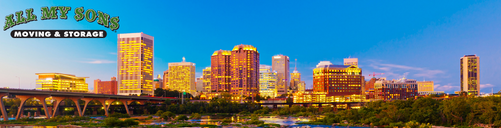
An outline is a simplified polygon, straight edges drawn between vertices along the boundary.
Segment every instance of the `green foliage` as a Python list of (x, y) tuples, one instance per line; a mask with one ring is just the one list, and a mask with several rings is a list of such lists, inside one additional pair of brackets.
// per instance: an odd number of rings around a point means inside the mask
[(104, 123), (106, 126), (115, 127), (124, 127), (135, 126), (139, 124), (139, 122), (138, 122), (133, 119), (126, 119), (123, 121), (122, 121), (115, 117), (110, 117), (105, 119), (104, 118)]
[(191, 113), (193, 114), (189, 117), (192, 119), (201, 119), (201, 115), (197, 113)]
[(177, 121), (184, 121), (190, 119), (185, 115), (180, 115), (175, 118)]
[(257, 125), (264, 124), (264, 121), (260, 121), (258, 116), (256, 115), (254, 115), (252, 116), (250, 121), (245, 122), (245, 124), (253, 124)]
[(90, 119), (90, 117), (86, 117), (74, 116), (58, 116), (45, 120), (48, 122), (66, 122), (73, 121), (88, 120)]
[(131, 117), (127, 114), (118, 113), (114, 113), (108, 116), (110, 117), (123, 118), (129, 118)]
[(160, 115), (160, 119), (161, 118), (165, 120), (169, 120), (174, 117), (175, 117), (175, 114), (169, 111), (165, 112), (164, 112)]

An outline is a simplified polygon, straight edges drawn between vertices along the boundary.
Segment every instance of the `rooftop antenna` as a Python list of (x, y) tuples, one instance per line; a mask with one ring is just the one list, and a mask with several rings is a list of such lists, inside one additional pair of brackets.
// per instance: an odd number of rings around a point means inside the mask
[(185, 57), (183, 57), (182, 60), (182, 62), (185, 62)]

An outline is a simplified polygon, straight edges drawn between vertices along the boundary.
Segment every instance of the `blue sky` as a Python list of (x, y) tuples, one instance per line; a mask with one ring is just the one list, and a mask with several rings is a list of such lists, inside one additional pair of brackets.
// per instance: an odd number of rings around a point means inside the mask
[[(0, 86), (17, 88), (20, 80), (21, 88), (33, 88), (37, 77), (34, 73), (49, 72), (58, 72), (90, 77), (87, 81), (92, 90), (94, 79), (108, 80), (116, 74), (117, 33), (127, 33), (142, 32), (155, 37), (154, 60), (154, 73), (160, 74), (167, 69), (168, 62), (180, 62), (184, 56), (188, 62), (195, 62), (199, 77), (203, 68), (210, 66), (210, 55), (218, 49), (230, 50), (237, 44), (251, 44), (259, 50), (262, 64), (271, 65), (271, 56), (279, 54), (287, 55), (293, 60), (298, 59), (298, 69), (302, 74), (302, 79), (306, 81), (308, 87), (312, 86), (312, 70), (319, 61), (330, 61), (335, 64), (342, 64), (343, 58), (352, 57), (359, 58), (359, 63), (364, 75), (374, 72), (386, 74), (382, 76), (395, 80), (404, 76), (411, 79), (435, 81), (435, 89), (451, 93), (459, 90), (459, 58), (468, 54), (475, 54), (480, 57), (480, 83), (482, 92), (500, 91), (501, 66), (500, 48), (501, 35), (501, 10), (497, 7), (501, 6), (501, 1), (277, 1), (148, 1), (60, 1), (0, 1), (0, 16), (5, 16), (32, 7), (39, 20), (16, 26), (0, 33)], [(107, 30), (109, 37), (102, 39), (14, 39), (10, 37), (10, 31), (19, 29), (86, 29)], [(108, 13), (111, 17), (120, 16), (120, 29), (114, 32), (94, 22), (90, 23), (84, 20), (77, 23), (73, 18), (75, 8), (82, 6), (86, 9), (94, 9)], [(40, 8), (46, 6), (71, 6), (67, 20), (40, 20), (41, 14)], [(290, 63), (293, 71), (294, 63)]]

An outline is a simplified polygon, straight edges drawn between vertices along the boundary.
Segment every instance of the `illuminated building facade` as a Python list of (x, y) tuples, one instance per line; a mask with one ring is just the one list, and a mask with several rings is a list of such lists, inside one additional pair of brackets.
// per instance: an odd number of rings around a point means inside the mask
[(37, 76), (38, 74), (38, 78), (36, 81), (37, 88), (38, 90), (49, 91), (70, 92), (78, 92), (87, 93), (88, 91), (88, 85), (85, 80), (89, 77), (77, 77), (74, 75), (58, 73), (36, 73)]
[(344, 61), (344, 65), (353, 65), (358, 66), (358, 58), (345, 58)]
[(183, 60), (182, 62), (174, 63), (170, 63), (168, 64), (169, 68), (169, 78), (168, 76), (169, 82), (169, 89), (173, 90), (177, 90), (181, 92), (185, 92), (193, 94), (196, 92), (195, 77), (195, 64), (190, 62), (185, 62), (185, 58), (183, 56)]
[(365, 82), (364, 78), (362, 75), (362, 69), (354, 65), (334, 65), (328, 61), (321, 61), (316, 67), (313, 71), (313, 88), (310, 93), (307, 91), (303, 92), (299, 91), (296, 93), (294, 93), (294, 98), (299, 98), (296, 103), (321, 102), (365, 102), (365, 96), (362, 92)]
[(417, 81), (418, 88), (418, 92), (433, 92), (434, 90), (434, 82), (432, 81)]
[(211, 90), (211, 67), (205, 67), (207, 68), (203, 69), (203, 92), (210, 92)]
[(460, 62), (460, 79), (461, 91), (463, 92), (467, 92), (469, 96), (470, 95), (479, 95), (480, 88), (479, 79), (479, 74), (480, 76), (479, 69), (479, 57), (475, 55), (466, 55), (463, 57), (461, 57)]
[(237, 95), (246, 96), (254, 98), (259, 92), (259, 54), (256, 48), (250, 45), (241, 45), (236, 46), (232, 49), (230, 62), (231, 68), (231, 87), (230, 94)]
[(118, 34), (118, 42), (117, 65), (118, 90), (118, 95), (139, 95), (144, 94), (153, 95), (153, 84), (152, 86), (153, 78), (153, 53), (154, 38), (141, 32), (141, 33)]
[(215, 51), (211, 57), (211, 62), (210, 75), (211, 75), (210, 79), (210, 83), (212, 92), (229, 92), (231, 89), (231, 68), (230, 61), (232, 52), (231, 51), (223, 50), (217, 50), (219, 51)]
[(379, 79), (374, 77), (372, 78), (368, 81), (367, 81), (365, 85), (364, 90), (366, 97), (367, 100), (375, 100), (374, 86), (375, 82)]
[(168, 86), (168, 78), (169, 70), (167, 70), (163, 72), (163, 89), (169, 89)]
[(153, 83), (152, 83), (154, 87), (154, 90), (158, 88), (164, 88), (163, 85), (164, 87), (163, 82), (163, 80), (161, 76), (159, 74), (158, 77), (154, 79)]
[(396, 80), (392, 80), (380, 79), (376, 81), (374, 86), (375, 98), (377, 100), (391, 101), (394, 100), (403, 100), (414, 99), (417, 95), (418, 97), (418, 89), (416, 80), (403, 78), (402, 79)]
[(283, 94), (287, 94), (288, 90), (289, 80), (289, 57), (287, 56), (281, 55), (277, 55), (272, 57), (272, 70), (277, 72), (277, 87), (276, 85), (277, 96), (279, 96)]
[(111, 80), (112, 81), (102, 81), (99, 79), (94, 80), (94, 93), (99, 94), (104, 94), (117, 95), (117, 84), (116, 77), (112, 77)]
[(300, 74), (297, 70), (297, 58), (296, 60), (295, 67), (293, 73), (290, 73), (291, 78), (290, 81), (290, 85), (289, 89), (290, 89), (292, 93), (297, 92), (299, 89), (299, 87), (298, 87), (301, 82), (302, 82), (301, 79), (301, 72)]
[(275, 98), (277, 95), (276, 91), (277, 77), (277, 72), (275, 71), (271, 71), (271, 66), (265, 65), (260, 65), (259, 74), (260, 72), (259, 84), (260, 84), (259, 88), (259, 92), (261, 97), (266, 97)]

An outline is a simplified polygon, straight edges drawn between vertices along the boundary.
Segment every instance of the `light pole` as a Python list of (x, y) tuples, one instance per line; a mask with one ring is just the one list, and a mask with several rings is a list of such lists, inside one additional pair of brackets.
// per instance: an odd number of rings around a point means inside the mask
[(16, 76), (18, 78), (19, 82), (18, 81), (19, 87), (20, 90), (20, 77)]

